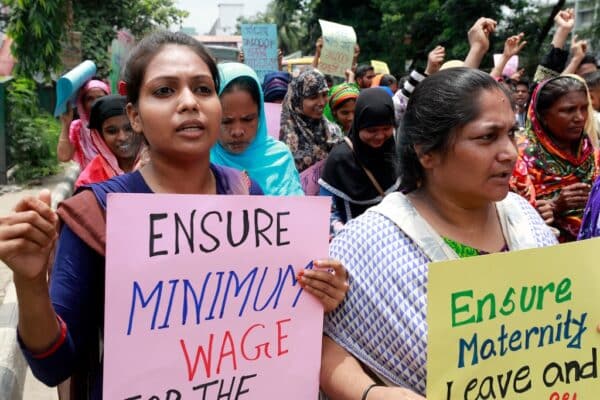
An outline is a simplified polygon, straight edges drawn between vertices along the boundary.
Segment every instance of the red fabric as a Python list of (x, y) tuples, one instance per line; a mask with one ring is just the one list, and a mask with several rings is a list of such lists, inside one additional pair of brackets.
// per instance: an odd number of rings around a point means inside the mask
[(86, 167), (81, 173), (78, 178), (75, 184), (75, 188), (82, 186), (107, 180), (117, 175), (117, 174), (112, 168), (102, 155), (97, 155)]

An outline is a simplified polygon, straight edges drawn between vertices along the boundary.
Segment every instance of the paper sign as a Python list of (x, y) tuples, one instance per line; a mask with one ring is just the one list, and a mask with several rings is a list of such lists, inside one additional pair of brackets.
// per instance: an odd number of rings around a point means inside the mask
[(599, 364), (600, 334), (595, 329), (600, 320), (600, 270), (598, 266), (599, 239), (552, 247), (463, 259), (458, 261), (431, 264), (429, 268), (428, 301), (428, 323), (427, 398), (448, 400), (457, 399), (580, 400), (597, 398), (600, 389)]
[(373, 66), (375, 74), (390, 74), (390, 71), (388, 66), (386, 62), (375, 60), (371, 60), (371, 66)]
[(320, 186), (318, 182), (321, 177), (325, 164), (325, 159), (317, 162), (311, 166), (300, 173), (301, 186), (306, 196), (315, 196), (319, 195), (320, 190)]
[[(329, 200), (324, 198), (286, 198), (259, 196), (209, 196), (142, 194), (108, 194), (104, 354), (104, 399), (226, 399), (316, 399), (318, 395), (323, 310), (316, 298), (301, 289), (295, 278), (301, 269), (312, 267), (312, 260), (328, 256)], [(306, 224), (306, 214), (315, 219), (310, 224)]]
[[(518, 55), (514, 55), (509, 59), (504, 68), (501, 75), (509, 77), (513, 75), (518, 69), (519, 62), (519, 58)], [(495, 67), (499, 63), (502, 56), (502, 54), (494, 54), (494, 63)]]
[(118, 85), (120, 78), (122, 68), (134, 44), (134, 36), (127, 30), (123, 29), (117, 32), (117, 38), (112, 40), (110, 53), (111, 57), (110, 80), (112, 93), (119, 93), (118, 89)]
[(278, 52), (277, 25), (273, 24), (242, 24), (241, 28), (244, 56), (244, 63), (254, 69), (258, 76), (262, 83), (265, 74), (278, 70)]
[(69, 102), (73, 103), (76, 99), (77, 93), (82, 86), (96, 74), (96, 65), (91, 60), (86, 60), (59, 78), (56, 84), (56, 104), (54, 112), (54, 116), (57, 117), (65, 113)]
[(353, 27), (318, 19), (322, 32), (323, 44), (318, 65), (318, 69), (325, 74), (342, 77), (345, 77), (345, 71), (352, 68), (354, 53), (354, 47), (356, 43), (356, 35)]
[(282, 105), (278, 103), (264, 103), (267, 122), (267, 126), (268, 134), (275, 139), (279, 140), (281, 114)]

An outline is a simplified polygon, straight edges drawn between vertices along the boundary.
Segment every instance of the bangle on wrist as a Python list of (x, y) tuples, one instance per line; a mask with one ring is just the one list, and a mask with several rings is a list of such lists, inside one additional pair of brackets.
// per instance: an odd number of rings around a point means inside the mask
[(379, 386), (379, 385), (375, 383), (370, 385), (363, 391), (362, 397), (361, 395), (361, 400), (367, 400), (367, 397), (369, 393), (374, 387)]

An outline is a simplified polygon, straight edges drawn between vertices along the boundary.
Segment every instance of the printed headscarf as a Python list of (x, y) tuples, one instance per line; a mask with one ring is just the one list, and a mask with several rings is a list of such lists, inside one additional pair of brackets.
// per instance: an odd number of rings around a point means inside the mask
[(332, 87), (329, 91), (329, 100), (324, 110), (324, 114), (328, 120), (337, 124), (343, 129), (341, 125), (335, 118), (333, 111), (337, 109), (340, 105), (348, 100), (356, 100), (360, 94), (360, 90), (356, 84), (352, 83), (342, 83)]
[[(528, 111), (528, 118), (526, 124), (526, 133), (519, 146), (519, 157), (511, 182), (511, 189), (529, 199), (533, 197), (537, 200), (554, 200), (564, 187), (577, 183), (583, 183), (592, 184), (596, 176), (596, 153), (590, 139), (584, 130), (581, 135), (577, 153), (574, 154), (557, 146), (549, 129), (545, 125), (538, 111), (539, 94), (548, 83), (560, 79), (574, 79), (567, 76), (560, 76), (540, 83), (533, 92)], [(570, 241), (576, 238), (581, 225), (582, 209), (566, 210), (560, 215), (555, 215), (555, 221), (553, 225), (560, 230), (559, 241)]]
[(311, 118), (303, 114), (303, 100), (328, 90), (325, 78), (322, 73), (317, 70), (306, 70), (292, 80), (282, 106), (280, 140), (287, 144), (293, 154), (297, 169), (301, 172), (318, 162), (326, 159), (333, 145), (341, 141), (343, 136), (339, 127), (326, 119), (324, 115), (317, 119)]

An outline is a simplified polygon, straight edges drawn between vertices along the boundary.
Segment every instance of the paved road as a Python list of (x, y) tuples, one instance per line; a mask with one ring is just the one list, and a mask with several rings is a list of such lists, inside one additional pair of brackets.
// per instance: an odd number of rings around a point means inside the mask
[[(52, 190), (57, 183), (61, 180), (61, 176), (57, 176), (49, 179), (45, 180), (41, 186), (24, 189), (19, 190), (11, 193), (7, 193), (0, 195), (0, 215), (5, 215), (11, 212), (18, 201), (23, 197), (29, 195), (36, 195), (41, 189), (46, 188)], [(39, 382), (31, 373), (28, 369), (23, 398), (25, 400), (54, 400), (58, 399), (56, 388), (49, 388)], [(0, 261), (0, 305), (4, 300), (7, 287), (12, 281), (12, 272)]]

